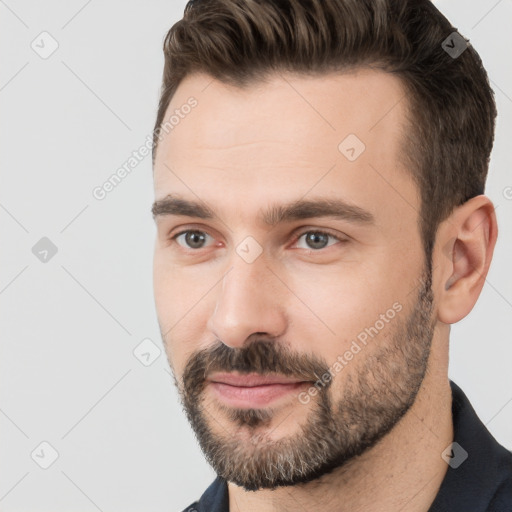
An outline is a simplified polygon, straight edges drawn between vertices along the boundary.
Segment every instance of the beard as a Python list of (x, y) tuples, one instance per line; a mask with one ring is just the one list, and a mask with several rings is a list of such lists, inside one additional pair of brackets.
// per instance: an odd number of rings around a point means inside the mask
[[(278, 342), (258, 339), (243, 348), (231, 348), (219, 342), (211, 348), (197, 352), (191, 356), (184, 370), (181, 385), (175, 380), (185, 412), (208, 462), (219, 476), (248, 490), (269, 489), (309, 482), (340, 468), (372, 447), (392, 429), (413, 405), (426, 373), (435, 324), (432, 319), (433, 297), (431, 287), (432, 273), (429, 267), (422, 279), (416, 301), (407, 317), (395, 317), (387, 328), (392, 330), (387, 339), (373, 341), (374, 346), (366, 346), (360, 353), (366, 353), (364, 360), (350, 363), (355, 371), (342, 371), (343, 380), (334, 378), (324, 383), (310, 403), (306, 420), (298, 426), (293, 434), (274, 440), (269, 436), (279, 424), (271, 425), (276, 413), (272, 408), (238, 409), (217, 403), (209, 410), (204, 391), (208, 376), (214, 371), (267, 374), (280, 374), (293, 377), (303, 381), (319, 382), (329, 369), (327, 362), (313, 355), (297, 354)], [(334, 400), (333, 391), (335, 382), (342, 396)], [(229, 421), (229, 426), (220, 423), (219, 416)], [(295, 407), (306, 407), (297, 400)]]

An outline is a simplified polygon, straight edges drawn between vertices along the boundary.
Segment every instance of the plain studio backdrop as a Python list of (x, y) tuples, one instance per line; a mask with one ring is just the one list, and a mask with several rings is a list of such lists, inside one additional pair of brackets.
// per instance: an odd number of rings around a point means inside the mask
[[(69, 2), (0, 0), (1, 65), (0, 70), (1, 134), (0, 220), (3, 229), (0, 256), (1, 365), (0, 400), (0, 508), (3, 512), (134, 511), (175, 512), (197, 499), (214, 476), (202, 455), (179, 404), (158, 329), (152, 291), (152, 258), (155, 230), (150, 210), (153, 201), (151, 159), (148, 155), (116, 187), (99, 200), (93, 193), (146, 142), (153, 129), (163, 66), (162, 41), (168, 29), (182, 16), (185, 0), (141, 2), (74, 0)], [(510, 266), (512, 251), (512, 76), (510, 70), (512, 4), (511, 0), (438, 0), (439, 8), (479, 52), (490, 76), (498, 107), (497, 133), (486, 192), (495, 203), (500, 232), (492, 266), (480, 298), (470, 315), (451, 329), (450, 377), (464, 389), (483, 422), (502, 444), (512, 449), (512, 270)]]

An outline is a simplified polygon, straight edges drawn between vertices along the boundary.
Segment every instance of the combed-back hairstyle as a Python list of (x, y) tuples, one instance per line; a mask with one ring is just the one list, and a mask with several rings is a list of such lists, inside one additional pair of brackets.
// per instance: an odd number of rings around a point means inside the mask
[[(183, 18), (172, 26), (164, 40), (165, 67), (153, 141), (153, 162), (166, 110), (180, 82), (192, 72), (204, 72), (225, 83), (243, 88), (262, 81), (274, 73), (290, 72), (313, 76), (360, 67), (373, 67), (398, 76), (404, 85), (408, 125), (403, 135), (403, 160), (420, 190), (419, 228), (429, 266), (438, 225), (458, 206), (473, 197), (483, 193), (493, 141), (496, 112), (493, 93), (479, 55), (459, 33), (443, 44), (456, 30), (429, 0), (193, 0), (186, 5)], [(460, 55), (455, 57), (445, 50), (460, 44), (461, 40), (466, 47)]]

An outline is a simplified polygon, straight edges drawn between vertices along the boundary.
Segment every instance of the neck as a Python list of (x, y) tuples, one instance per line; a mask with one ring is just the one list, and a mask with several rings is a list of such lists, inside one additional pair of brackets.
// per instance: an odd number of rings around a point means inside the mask
[(448, 467), (440, 455), (453, 440), (453, 429), (451, 409), (451, 391), (447, 374), (448, 357), (432, 358), (424, 380), (413, 405), (393, 429), (372, 448), (331, 473), (309, 483), (269, 490), (248, 492), (232, 483), (228, 483), (230, 511), (239, 512), (268, 512), (272, 511), (289, 512), (300, 510), (332, 510), (338, 512), (394, 512), (398, 511), (417, 512), (427, 512), (437, 493)]

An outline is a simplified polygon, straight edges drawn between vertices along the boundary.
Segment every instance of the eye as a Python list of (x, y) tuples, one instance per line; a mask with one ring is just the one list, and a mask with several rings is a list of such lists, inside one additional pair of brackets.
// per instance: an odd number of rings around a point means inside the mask
[(213, 241), (213, 237), (202, 231), (198, 230), (185, 230), (174, 235), (171, 239), (176, 241), (179, 245), (187, 249), (200, 249), (205, 247), (205, 243), (208, 237)]
[[(328, 232), (319, 230), (309, 230), (298, 235), (295, 243), (298, 248), (316, 251), (323, 249), (329, 246), (334, 245), (338, 242), (344, 242), (346, 241)], [(208, 239), (210, 239), (210, 245), (215, 239), (205, 232), (200, 230), (183, 230), (170, 238), (175, 241), (182, 247), (186, 249), (197, 250), (202, 249), (208, 246)]]
[[(303, 233), (299, 235), (296, 242), (298, 247), (304, 249), (315, 250), (319, 250), (331, 245), (333, 245), (337, 242), (343, 242), (343, 240), (334, 235), (327, 232), (315, 230), (311, 230)], [(303, 238), (306, 245), (301, 247), (298, 242)], [(334, 240), (334, 243), (329, 243), (329, 239)]]

